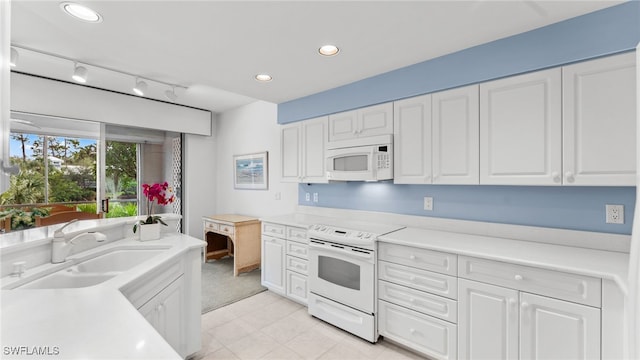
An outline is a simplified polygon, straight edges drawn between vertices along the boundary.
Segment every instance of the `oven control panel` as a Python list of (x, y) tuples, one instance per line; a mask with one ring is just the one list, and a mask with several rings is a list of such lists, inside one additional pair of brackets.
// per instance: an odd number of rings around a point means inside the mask
[(331, 226), (317, 224), (310, 227), (310, 232), (320, 237), (336, 240), (343, 239), (347, 242), (349, 239), (369, 241), (373, 242), (376, 236), (370, 232), (353, 230), (339, 228)]

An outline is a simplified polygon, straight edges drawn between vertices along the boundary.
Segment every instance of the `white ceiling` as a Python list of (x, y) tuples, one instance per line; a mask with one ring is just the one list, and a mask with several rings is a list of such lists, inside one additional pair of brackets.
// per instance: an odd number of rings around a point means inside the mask
[[(279, 103), (316, 93), (473, 46), (526, 31), (624, 2), (611, 0), (529, 1), (524, 0), (420, 1), (160, 1), (77, 0), (102, 14), (104, 21), (98, 24), (90, 24), (73, 19), (61, 11), (58, 1), (12, 0), (12, 45), (73, 59), (79, 62), (118, 70), (150, 79), (185, 86), (189, 89), (177, 89), (178, 103), (219, 112), (252, 102), (256, 99)], [(16, 70), (70, 81), (73, 62), (18, 48), (20, 54)], [(129, 93), (134, 81), (131, 77), (87, 65), (89, 72), (88, 85)], [(317, 54), (318, 47), (329, 42), (338, 45), (341, 50), (338, 56), (327, 58)], [(149, 81), (150, 97), (163, 100), (166, 86)], [(257, 83), (253, 76), (263, 72), (271, 74), (275, 80), (268, 83)]]

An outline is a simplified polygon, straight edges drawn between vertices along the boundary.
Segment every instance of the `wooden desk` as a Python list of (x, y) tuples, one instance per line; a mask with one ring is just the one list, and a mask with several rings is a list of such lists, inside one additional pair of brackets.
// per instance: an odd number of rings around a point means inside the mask
[(207, 247), (204, 260), (219, 259), (226, 256), (234, 256), (234, 277), (243, 272), (247, 272), (260, 267), (261, 257), (261, 222), (256, 218), (246, 216), (229, 214), (224, 214), (203, 217), (204, 238), (207, 242)]

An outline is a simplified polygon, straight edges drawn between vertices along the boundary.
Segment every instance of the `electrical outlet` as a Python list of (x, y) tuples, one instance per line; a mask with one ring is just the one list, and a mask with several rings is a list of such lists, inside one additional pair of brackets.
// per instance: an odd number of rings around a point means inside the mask
[(313, 193), (313, 202), (317, 203), (318, 201), (319, 197), (318, 193)]
[(609, 204), (605, 205), (606, 209), (606, 223), (615, 224), (624, 224), (624, 205), (607, 205)]
[(431, 211), (433, 210), (433, 198), (431, 197), (424, 197), (424, 210)]
[(309, 202), (310, 200), (310, 193), (306, 192), (308, 193), (305, 193), (305, 201)]

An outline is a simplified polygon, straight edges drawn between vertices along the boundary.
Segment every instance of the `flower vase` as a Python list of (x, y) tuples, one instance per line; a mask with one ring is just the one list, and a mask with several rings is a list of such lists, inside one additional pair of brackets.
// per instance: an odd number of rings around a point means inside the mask
[(160, 233), (161, 227), (160, 229), (161, 223), (155, 223), (153, 224), (140, 224), (139, 226), (140, 236), (139, 240), (142, 241), (156, 240), (160, 239)]

